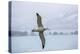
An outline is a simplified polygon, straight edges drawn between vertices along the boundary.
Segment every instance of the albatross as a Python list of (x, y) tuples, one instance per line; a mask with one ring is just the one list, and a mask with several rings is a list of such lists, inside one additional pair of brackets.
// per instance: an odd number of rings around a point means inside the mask
[(33, 29), (32, 32), (39, 32), (39, 36), (42, 44), (42, 48), (43, 50), (45, 46), (45, 42), (44, 31), (48, 29), (49, 28), (44, 28), (42, 24), (41, 16), (37, 13), (36, 12), (37, 17), (37, 21), (38, 29)]

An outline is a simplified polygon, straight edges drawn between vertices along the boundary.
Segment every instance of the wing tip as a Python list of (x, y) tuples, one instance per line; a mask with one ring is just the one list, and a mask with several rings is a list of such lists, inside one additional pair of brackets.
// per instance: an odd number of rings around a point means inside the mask
[(44, 49), (44, 47), (46, 46), (42, 45), (42, 49)]
[(37, 12), (36, 15), (39, 15)]

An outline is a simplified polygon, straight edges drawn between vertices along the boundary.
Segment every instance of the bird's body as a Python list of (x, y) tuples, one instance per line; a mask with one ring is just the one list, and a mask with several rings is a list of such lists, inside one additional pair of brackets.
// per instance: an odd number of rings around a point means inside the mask
[(46, 28), (44, 28), (41, 21), (41, 16), (37, 13), (36, 12), (37, 18), (37, 22), (38, 28), (37, 29), (33, 29), (32, 32), (39, 32), (39, 36), (41, 40), (42, 45), (42, 49), (44, 49), (45, 45), (45, 42), (44, 31), (48, 29)]
[(38, 29), (34, 29), (31, 31), (36, 32), (40, 32), (45, 31), (45, 28), (41, 27), (36, 28)]

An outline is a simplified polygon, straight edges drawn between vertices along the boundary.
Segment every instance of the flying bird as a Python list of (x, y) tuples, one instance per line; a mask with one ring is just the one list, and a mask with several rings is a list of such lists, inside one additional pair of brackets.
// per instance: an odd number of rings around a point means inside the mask
[(41, 16), (37, 13), (36, 12), (37, 17), (37, 21), (38, 29), (33, 29), (32, 32), (39, 32), (39, 36), (42, 44), (42, 48), (43, 50), (45, 46), (45, 42), (44, 31), (48, 29), (49, 28), (44, 28), (42, 24)]

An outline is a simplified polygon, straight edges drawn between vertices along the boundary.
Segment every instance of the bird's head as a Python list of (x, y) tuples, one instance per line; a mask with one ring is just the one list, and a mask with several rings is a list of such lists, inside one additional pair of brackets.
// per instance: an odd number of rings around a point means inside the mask
[(49, 28), (44, 28), (44, 30), (49, 30)]

